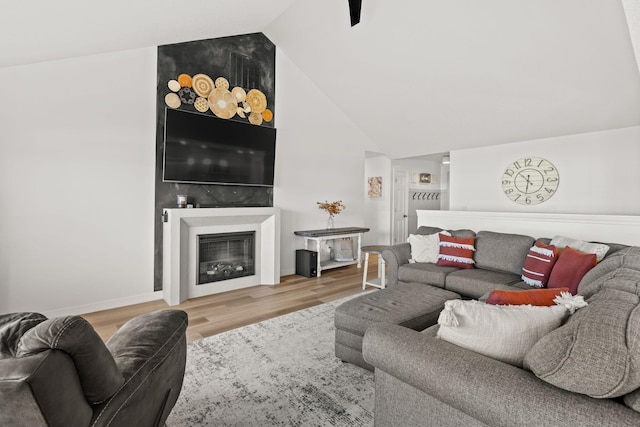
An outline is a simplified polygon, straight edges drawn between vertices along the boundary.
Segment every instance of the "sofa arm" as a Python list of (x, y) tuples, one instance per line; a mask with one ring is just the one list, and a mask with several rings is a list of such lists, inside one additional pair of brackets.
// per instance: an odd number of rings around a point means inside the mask
[[(506, 426), (558, 425), (579, 427), (608, 425), (625, 426), (640, 425), (640, 414), (619, 403), (609, 399), (596, 399), (557, 388), (535, 377), (532, 373), (451, 344), (435, 337), (434, 327), (423, 334), (398, 325), (378, 324), (369, 328), (365, 334), (363, 345), (363, 355), (365, 360), (374, 367), (414, 387), (448, 405), (488, 425)], [(376, 393), (386, 392), (377, 388)]]
[(382, 256), (386, 264), (387, 280), (387, 285), (396, 285), (398, 282), (398, 270), (401, 265), (408, 263), (411, 256), (411, 247), (409, 243), (403, 243), (391, 246), (384, 249), (382, 253)]
[(0, 359), (0, 426), (51, 427), (84, 426), (89, 424), (92, 414), (92, 408), (87, 402), (72, 358), (65, 352), (58, 350), (46, 350), (35, 354), (22, 357), (12, 357)]
[(182, 386), (186, 361), (186, 330), (188, 322), (187, 314), (180, 310), (162, 310), (137, 316), (122, 326), (106, 344), (112, 354), (125, 380), (124, 385), (109, 399), (94, 407), (93, 426), (135, 425), (141, 427), (163, 425), (178, 397)]

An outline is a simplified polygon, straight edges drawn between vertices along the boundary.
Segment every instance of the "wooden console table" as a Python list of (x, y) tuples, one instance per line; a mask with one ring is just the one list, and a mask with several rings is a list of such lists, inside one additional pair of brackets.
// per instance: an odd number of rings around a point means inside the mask
[[(304, 238), (305, 249), (309, 250), (309, 242), (314, 240), (317, 253), (318, 251), (317, 262), (317, 277), (322, 276), (320, 271), (358, 263), (356, 267), (361, 268), (362, 250), (361, 252), (362, 238), (362, 234), (369, 231), (371, 228), (353, 227), (348, 227), (344, 228), (324, 229), (314, 230), (294, 231), (294, 234)], [(336, 261), (338, 260), (321, 261), (320, 253), (321, 241), (339, 239), (349, 237), (357, 237), (357, 257), (351, 261)]]

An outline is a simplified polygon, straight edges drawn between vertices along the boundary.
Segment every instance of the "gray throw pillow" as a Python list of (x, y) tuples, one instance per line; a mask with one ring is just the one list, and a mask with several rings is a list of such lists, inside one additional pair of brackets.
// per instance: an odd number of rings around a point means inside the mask
[(548, 334), (538, 341), (527, 353), (523, 365), (544, 381), (563, 389), (597, 398), (608, 398), (622, 396), (640, 387), (640, 285), (640, 278), (634, 281), (620, 281), (615, 284), (610, 284), (588, 300), (588, 306), (577, 311), (564, 325)]

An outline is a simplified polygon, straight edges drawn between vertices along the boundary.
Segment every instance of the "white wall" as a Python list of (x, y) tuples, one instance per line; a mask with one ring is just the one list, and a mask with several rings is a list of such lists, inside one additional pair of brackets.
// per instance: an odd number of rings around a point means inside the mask
[[(640, 126), (537, 140), (451, 152), (450, 201), (452, 210), (523, 212), (599, 214), (624, 215), (640, 215), (640, 197), (637, 189), (640, 184)], [(540, 205), (523, 206), (510, 201), (502, 192), (501, 180), (503, 172), (511, 162), (525, 156), (545, 157), (559, 169), (560, 183), (555, 195)]]
[[(156, 47), (0, 69), (0, 80), (5, 82), (0, 110), (0, 191), (2, 203), (0, 209), (0, 312), (21, 311), (38, 311), (48, 315), (82, 313), (161, 298), (161, 293), (153, 293), (153, 225), (155, 148)], [(281, 275), (295, 272), (295, 249), (303, 247), (302, 239), (293, 235), (293, 230), (325, 228), (327, 217), (316, 205), (317, 201), (342, 199), (348, 208), (336, 220), (336, 226), (364, 226), (364, 152), (376, 148), (308, 79), (282, 52), (278, 51), (276, 58), (278, 132), (274, 205), (282, 209), (281, 244)]]
[(274, 206), (281, 208), (281, 274), (286, 275), (295, 273), (295, 250), (305, 247), (303, 239), (292, 234), (297, 230), (321, 229), (326, 227), (328, 215), (317, 207), (316, 202), (342, 200), (347, 208), (335, 218), (335, 227), (364, 226), (364, 189), (362, 182), (364, 175), (365, 151), (372, 148), (366, 136), (330, 101), (317, 88), (289, 59), (279, 48), (276, 54), (276, 92), (277, 114), (275, 124), (278, 131), (274, 196)]
[(153, 299), (153, 208), (154, 186), (156, 48), (149, 48), (24, 66), (0, 69), (4, 102), (0, 103), (0, 192), (2, 196), (0, 237), (0, 311), (38, 311), (46, 313), (80, 312), (101, 307), (101, 303), (107, 301), (105, 306), (122, 305)]
[[(365, 161), (364, 180), (363, 178), (364, 190), (364, 218), (365, 226), (370, 228), (371, 230), (363, 236), (363, 245), (387, 245), (391, 243), (391, 197), (392, 185), (391, 160), (383, 154), (371, 157), (367, 157)], [(368, 177), (382, 177), (382, 189), (380, 198), (369, 198), (367, 193), (368, 187)]]
[[(428, 195), (433, 196), (434, 193), (439, 193), (444, 183), (445, 177), (442, 176), (441, 167), (441, 161), (432, 160), (421, 158), (410, 158), (408, 159), (397, 159), (392, 161), (393, 168), (407, 171), (408, 175), (408, 191), (406, 196), (408, 199), (407, 223), (408, 229), (408, 234), (416, 233), (417, 227), (417, 219), (416, 210), (426, 209), (432, 210), (441, 208), (441, 199), (422, 199), (423, 196)], [(428, 184), (419, 182), (419, 173), (431, 173), (431, 183)]]

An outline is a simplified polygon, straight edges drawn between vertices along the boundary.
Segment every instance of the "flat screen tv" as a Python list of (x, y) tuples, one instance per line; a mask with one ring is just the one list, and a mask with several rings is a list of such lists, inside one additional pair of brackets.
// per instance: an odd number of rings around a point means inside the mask
[(219, 118), (213, 116), (166, 108), (164, 150), (163, 181), (168, 182), (263, 186), (273, 186), (274, 175), (276, 129), (257, 125)]

